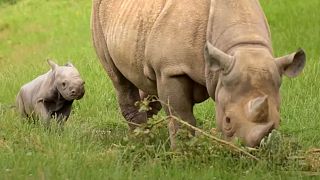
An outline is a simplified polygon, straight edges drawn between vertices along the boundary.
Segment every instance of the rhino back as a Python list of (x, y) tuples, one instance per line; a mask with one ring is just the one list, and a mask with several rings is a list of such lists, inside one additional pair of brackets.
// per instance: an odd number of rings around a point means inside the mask
[(109, 53), (114, 63), (121, 73), (138, 87), (143, 87), (150, 86), (151, 82), (144, 76), (143, 67), (145, 60), (145, 43), (148, 38), (149, 34), (154, 23), (162, 10), (166, 0), (102, 0), (100, 5), (99, 12), (100, 21), (105, 38)]
[(150, 67), (155, 71), (157, 78), (161, 78), (161, 76), (170, 76), (185, 75), (187, 76), (199, 84), (205, 85), (203, 51), (205, 42), (209, 8), (210, 0), (200, 0), (196, 1), (190, 0), (180, 0), (178, 1), (167, 1), (166, 5), (153, 27), (147, 42), (146, 56)]
[(23, 103), (25, 111), (27, 114), (31, 114), (33, 112), (36, 99), (38, 98), (39, 91), (41, 91), (41, 87), (44, 81), (47, 77), (47, 74), (49, 73), (47, 73), (37, 77), (31, 81), (27, 83), (22, 86), (17, 97), (21, 99)]
[(204, 76), (203, 72), (204, 68), (203, 61), (203, 46), (205, 39), (209, 0), (201, 0), (196, 2), (191, 0), (181, 0), (177, 1), (167, 0), (106, 0), (102, 1), (99, 10), (99, 16), (109, 52), (115, 65), (123, 75), (141, 89), (157, 88), (155, 87), (156, 76), (163, 74), (170, 75), (190, 74), (194, 80), (201, 81), (204, 85)]
[(254, 0), (182, 0), (102, 0), (98, 9), (100, 22), (109, 53), (116, 67), (123, 75), (140, 89), (144, 90), (151, 89), (152, 92), (156, 92), (155, 81), (162, 76), (169, 76), (186, 75), (200, 85), (205, 86), (205, 80), (203, 52), (205, 41), (208, 40), (217, 47), (224, 51), (232, 47), (242, 43), (255, 44), (260, 43), (267, 47), (272, 51), (271, 46), (269, 30), (266, 20), (258, 1)]
[(54, 82), (51, 76), (50, 77), (51, 71), (48, 72), (37, 77), (31, 81), (22, 86), (19, 93), (20, 98), (23, 100), (24, 107), (27, 114), (31, 114), (34, 110), (34, 108), (36, 104), (40, 99), (44, 99), (51, 98), (50, 96), (54, 95), (53, 91), (55, 91), (54, 84), (53, 85)]

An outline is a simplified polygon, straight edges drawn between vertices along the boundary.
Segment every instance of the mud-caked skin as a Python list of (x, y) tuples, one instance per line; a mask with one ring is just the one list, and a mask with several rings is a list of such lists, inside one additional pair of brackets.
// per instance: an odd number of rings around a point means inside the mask
[(193, 109), (194, 104), (202, 102), (209, 97), (216, 101), (217, 126), (227, 140), (231, 140), (239, 136), (247, 146), (257, 146), (263, 137), (273, 129), (279, 127), (280, 117), (280, 88), (282, 76), (295, 77), (302, 71), (305, 63), (305, 54), (303, 50), (278, 58), (274, 58), (269, 28), (264, 14), (258, 0), (130, 0), (93, 0), (91, 26), (94, 45), (100, 61), (111, 79), (116, 90), (119, 105), (123, 115), (128, 122), (143, 123), (153, 114), (157, 113), (161, 106), (157, 104), (152, 104), (152, 112), (141, 112), (134, 106), (135, 102), (148, 95), (155, 95), (159, 97), (166, 112), (169, 113), (167, 103), (171, 106), (171, 111), (177, 116), (193, 125), (196, 125)]
[(23, 117), (27, 117), (38, 118), (42, 120), (49, 125), (50, 119), (55, 118), (60, 122), (67, 120), (71, 112), (72, 104), (74, 100), (78, 100), (83, 97), (85, 92), (84, 85), (84, 81), (82, 80), (78, 71), (72, 63), (68, 63), (64, 66), (60, 66), (56, 64), (52, 61), (48, 59), (48, 63), (52, 69), (45, 74), (41, 75), (30, 82), (22, 86), (16, 98), (16, 107)]

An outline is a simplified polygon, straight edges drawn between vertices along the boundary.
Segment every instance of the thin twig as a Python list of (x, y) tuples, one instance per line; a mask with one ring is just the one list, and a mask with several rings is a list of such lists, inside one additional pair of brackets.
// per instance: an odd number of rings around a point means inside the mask
[(172, 118), (182, 124), (194, 130), (199, 132), (208, 137), (221, 144), (225, 145), (238, 152), (240, 152), (255, 160), (259, 161), (259, 159), (251, 154), (238, 147), (231, 143), (218, 138), (211, 135), (205, 132), (198, 128), (193, 126), (186, 122), (172, 115), (167, 118)]
[(130, 121), (123, 120), (122, 122), (133, 125), (138, 127), (142, 127), (142, 124), (138, 124)]
[(150, 125), (150, 129), (151, 129), (155, 126), (165, 121), (167, 119), (164, 118), (162, 119), (161, 119), (155, 122)]

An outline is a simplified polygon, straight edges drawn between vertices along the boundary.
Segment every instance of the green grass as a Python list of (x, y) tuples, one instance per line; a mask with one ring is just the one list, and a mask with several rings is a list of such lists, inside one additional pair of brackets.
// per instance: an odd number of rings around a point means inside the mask
[[(284, 156), (298, 153), (298, 149), (302, 151), (314, 147), (320, 147), (320, 126), (318, 112), (320, 108), (319, 85), (320, 21), (320, 1), (316, 0), (303, 1), (299, 0), (260, 0), (263, 6), (271, 27), (274, 49), (277, 56), (288, 54), (300, 47), (304, 48), (307, 54), (307, 65), (302, 75), (295, 79), (284, 78), (281, 90), (282, 94), (281, 115), (282, 119), (280, 131), (287, 139), (274, 144), (274, 149), (255, 154), (263, 160), (256, 162), (242, 156), (236, 155), (220, 147), (211, 146), (206, 140), (200, 140), (198, 145), (181, 145), (187, 149), (180, 154), (172, 154), (168, 148), (166, 128), (160, 129), (156, 136), (139, 139), (130, 136), (123, 118), (119, 112), (113, 87), (97, 59), (91, 44), (90, 29), (90, 20), (91, 2), (86, 0), (61, 0), (57, 1), (31, 0), (9, 1), (0, 0), (0, 179), (154, 179), (249, 179), (275, 179), (300, 178), (304, 175), (300, 171), (309, 169), (297, 162), (286, 160)], [(73, 112), (63, 131), (53, 127), (51, 131), (45, 130), (39, 123), (33, 124), (23, 123), (22, 119), (10, 108), (21, 85), (29, 81), (40, 74), (48, 71), (49, 67), (46, 63), (46, 58), (53, 58), (61, 65), (70, 59), (76, 65), (86, 82), (86, 95), (82, 100), (75, 102)], [(214, 126), (214, 104), (211, 100), (196, 106), (195, 113), (201, 128), (208, 130)], [(292, 147), (291, 141), (299, 146)]]

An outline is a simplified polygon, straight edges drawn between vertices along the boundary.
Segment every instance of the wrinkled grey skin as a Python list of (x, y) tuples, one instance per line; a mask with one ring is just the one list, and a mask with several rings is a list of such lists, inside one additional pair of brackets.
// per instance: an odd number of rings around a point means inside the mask
[(82, 80), (78, 71), (71, 63), (68, 63), (64, 66), (59, 66), (52, 61), (48, 60), (48, 64), (51, 66), (51, 70), (45, 74), (41, 75), (30, 82), (22, 86), (16, 98), (16, 106), (18, 110), (23, 117), (29, 117), (38, 118), (42, 120), (47, 124), (49, 124), (51, 118), (56, 118), (60, 122), (67, 120), (71, 112), (72, 104), (74, 100), (78, 100), (83, 97), (85, 92), (84, 85), (84, 81)]
[[(261, 139), (273, 129), (279, 127), (280, 117), (280, 88), (282, 76), (295, 77), (302, 71), (305, 63), (305, 53), (301, 50), (280, 58), (274, 58), (269, 28), (265, 17), (258, 0), (158, 0), (93, 0), (91, 26), (94, 46), (100, 61), (111, 79), (116, 90), (118, 102), (123, 115), (128, 122), (143, 123), (162, 107), (158, 104), (152, 104), (153, 109), (147, 113), (141, 112), (133, 104), (148, 95), (157, 95), (162, 102), (169, 103), (173, 114), (193, 125), (197, 125), (193, 112), (194, 104), (202, 102), (210, 96), (216, 103), (217, 126), (226, 140), (233, 140), (236, 136), (243, 140), (245, 144), (252, 147), (259, 145)], [(169, 113), (168, 105), (162, 104), (166, 112)]]

